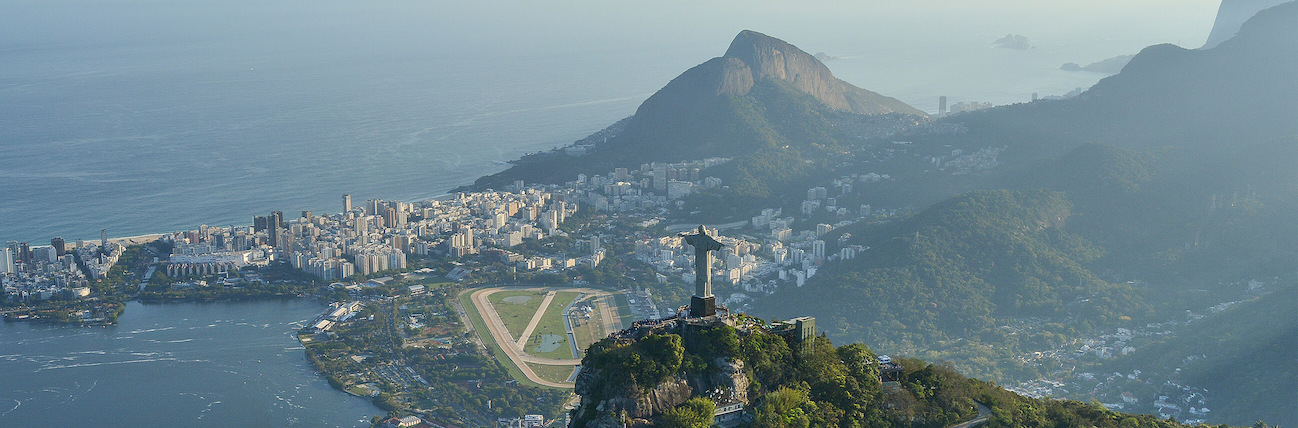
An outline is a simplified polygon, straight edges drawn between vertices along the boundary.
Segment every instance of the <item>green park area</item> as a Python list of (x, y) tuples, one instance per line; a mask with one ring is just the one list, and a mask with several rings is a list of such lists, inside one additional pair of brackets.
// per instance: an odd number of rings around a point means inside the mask
[(505, 325), (512, 338), (516, 338), (524, 331), (543, 301), (547, 291), (529, 290), (505, 290), (489, 294), (488, 299)]
[(576, 366), (562, 365), (546, 365), (531, 363), (525, 363), (539, 376), (547, 381), (563, 383), (568, 381)]
[[(591, 344), (608, 336), (601, 324), (602, 317), (597, 308), (591, 312), (587, 313), (579, 310), (574, 311), (572, 318), (573, 329), (575, 338), (578, 344), (580, 354), (584, 356), (585, 348)], [(584, 301), (590, 302), (589, 298)]]
[(629, 304), (627, 295), (620, 293), (614, 293), (613, 295), (615, 299), (618, 312), (622, 328), (628, 328), (636, 319), (632, 312)]
[(534, 383), (525, 377), (521, 370), (511, 361), (488, 331), (483, 317), (474, 306), (471, 297), (472, 289), (459, 295), (460, 303), (469, 318), (470, 322), (485, 346), (495, 358), (507, 371), (512, 378), (525, 385), (544, 388), (548, 387)]
[(566, 359), (573, 358), (563, 318), (563, 309), (581, 294), (576, 292), (558, 292), (528, 340), (524, 350), (529, 354), (545, 358)]

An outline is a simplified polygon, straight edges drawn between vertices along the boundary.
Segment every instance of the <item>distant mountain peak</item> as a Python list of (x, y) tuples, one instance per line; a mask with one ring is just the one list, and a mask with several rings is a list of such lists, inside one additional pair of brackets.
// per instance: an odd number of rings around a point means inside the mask
[[(577, 172), (591, 173), (617, 167), (715, 157), (735, 158), (717, 177), (729, 180), (727, 185), (754, 197), (768, 197), (771, 188), (789, 185), (809, 172), (806, 158), (826, 155), (827, 146), (842, 150), (841, 144), (859, 142), (858, 136), (848, 136), (831, 121), (906, 120), (901, 115), (928, 116), (902, 101), (860, 88), (837, 79), (820, 60), (787, 42), (749, 29), (736, 36), (725, 53), (686, 70), (644, 101), (612, 137), (606, 135), (593, 151), (579, 158), (557, 152), (522, 159), (507, 171), (478, 179), (473, 188), (481, 189), (504, 185), (518, 180), (561, 183)], [(896, 115), (896, 117), (865, 119), (856, 115)]]
[(1216, 16), (1213, 27), (1207, 40), (1200, 49), (1209, 49), (1234, 36), (1238, 33), (1244, 23), (1259, 12), (1291, 0), (1223, 0)]
[(825, 65), (806, 52), (780, 39), (750, 30), (744, 30), (735, 37), (725, 53), (725, 57), (738, 58), (751, 68), (755, 79), (770, 77), (791, 82), (805, 75), (802, 79), (813, 78), (820, 80), (834, 80), (832, 74)]
[[(771, 79), (784, 81), (800, 91), (807, 93), (834, 109), (862, 114), (901, 113), (920, 115), (924, 113), (896, 100), (857, 87), (837, 79), (828, 68), (814, 56), (783, 40), (753, 30), (743, 30), (733, 40), (722, 58), (740, 60), (740, 64), (728, 60), (721, 70), (724, 74), (720, 80), (726, 86), (718, 88), (718, 94), (746, 95), (754, 83), (763, 79)], [(733, 74), (741, 72), (745, 67), (751, 74), (751, 80)]]

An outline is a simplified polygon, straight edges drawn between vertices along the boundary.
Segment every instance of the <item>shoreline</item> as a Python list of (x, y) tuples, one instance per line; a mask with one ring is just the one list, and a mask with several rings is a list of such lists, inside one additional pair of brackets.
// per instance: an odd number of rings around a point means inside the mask
[[(134, 235), (111, 237), (107, 238), (109, 243), (120, 243), (124, 245), (140, 245), (149, 243), (157, 240), (165, 236), (180, 232), (184, 232), (184, 230), (156, 233), (147, 233)], [(434, 200), (441, 201), (445, 201), (451, 198), (455, 197), (456, 191), (443, 191), (432, 196), (426, 197), (421, 197), (408, 200), (402, 200), (403, 203), (411, 203)], [(66, 241), (74, 244), (77, 240), (88, 242), (98, 241), (98, 237), (92, 238), (71, 239)], [(234, 227), (251, 227), (253, 224), (241, 224)], [(330, 211), (328, 215), (337, 214)], [(31, 242), (44, 242), (42, 241), (28, 241)], [(52, 235), (51, 238), (54, 237), (61, 235)], [(464, 186), (452, 188), (457, 189)], [(229, 227), (227, 226), (218, 226), (219, 227)]]
[[(250, 302), (276, 300), (311, 300), (323, 305), (327, 305), (334, 302), (326, 296), (318, 294), (272, 294), (268, 295), (240, 295), (211, 298), (186, 297), (164, 298), (146, 298), (138, 296), (117, 302), (116, 316), (123, 314), (127, 303), (134, 302), (144, 305), (160, 305), (190, 303), (198, 303), (202, 304), (213, 303)], [(32, 316), (35, 309), (24, 311), (14, 308), (6, 308), (0, 316), (0, 321), (9, 322), (38, 323), (52, 325), (84, 327), (113, 326), (117, 324), (116, 320), (102, 320), (71, 322), (40, 316)], [(22, 315), (14, 315), (22, 311)]]
[(109, 238), (108, 242), (113, 243), (117, 243), (128, 246), (131, 245), (140, 245), (153, 242), (169, 234), (163, 233), (156, 233), (154, 234), (147, 234), (113, 238)]

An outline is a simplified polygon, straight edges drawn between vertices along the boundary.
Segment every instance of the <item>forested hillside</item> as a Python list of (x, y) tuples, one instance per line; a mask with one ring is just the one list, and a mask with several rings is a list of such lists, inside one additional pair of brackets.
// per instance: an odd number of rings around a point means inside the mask
[[(838, 347), (822, 336), (803, 346), (790, 339), (767, 331), (765, 323), (741, 315), (737, 328), (726, 325), (676, 327), (637, 338), (610, 338), (592, 345), (583, 361), (583, 379), (578, 380), (577, 390), (583, 397), (582, 406), (573, 411), (575, 428), (603, 426), (710, 427), (716, 400), (738, 399), (750, 410), (752, 427), (947, 427), (960, 422), (985, 418), (987, 427), (1179, 427), (1184, 425), (1150, 416), (1115, 413), (1093, 403), (1026, 398), (1004, 390), (992, 383), (966, 378), (951, 367), (908, 358), (894, 360), (901, 371), (889, 373), (885, 384), (876, 354), (861, 342)], [(709, 387), (723, 372), (741, 378), (746, 387), (741, 391)], [(641, 414), (632, 418), (623, 406), (631, 406)], [(721, 365), (732, 371), (718, 371)]]
[(1205, 388), (1216, 397), (1213, 407), (1220, 421), (1244, 426), (1260, 419), (1283, 426), (1298, 425), (1298, 368), (1298, 312), (1293, 311), (1298, 302), (1298, 282), (1289, 282), (1285, 287), (1195, 321), (1183, 330), (1158, 340), (1141, 351), (1103, 366), (1101, 370), (1108, 372), (1142, 370), (1174, 379), (1181, 383)]
[[(1056, 325), (1051, 335), (1118, 324), (1147, 314), (1149, 307), (1129, 286), (1104, 281), (1084, 266), (1103, 256), (1103, 249), (1065, 229), (1074, 206), (1063, 193), (1043, 190), (1025, 191), (977, 191), (949, 199), (910, 218), (883, 226), (841, 230), (852, 235), (848, 243), (867, 245), (871, 248), (854, 260), (826, 265), (805, 287), (782, 290), (754, 310), (759, 313), (786, 316), (803, 313), (817, 316), (830, 335), (841, 340), (862, 340), (902, 352), (955, 352), (963, 364), (995, 358), (1006, 361), (1023, 338), (1011, 335), (999, 328), (1011, 319), (1033, 317), (1070, 321)], [(977, 369), (979, 375), (997, 375), (1012, 368), (1002, 362)]]
[[(1298, 17), (1298, 5), (1288, 4), (1267, 11), (1243, 29), (1240, 37), (1209, 51), (1183, 51), (1167, 47), (1151, 47), (1122, 72), (1075, 99), (1024, 104), (942, 119), (966, 127), (966, 134), (913, 136), (915, 150), (946, 145), (969, 149), (1004, 144), (1007, 165), (973, 176), (949, 176), (945, 179), (987, 189), (959, 195), (936, 204), (907, 219), (882, 226), (857, 226), (835, 232), (853, 234), (848, 242), (871, 247), (856, 259), (826, 264), (802, 289), (786, 289), (753, 305), (755, 314), (781, 316), (803, 313), (818, 316), (833, 338), (867, 341), (885, 349), (950, 360), (967, 372), (998, 379), (1032, 377), (1037, 369), (1013, 358), (1024, 349), (1047, 349), (1081, 333), (1164, 320), (1186, 310), (1238, 298), (1240, 289), (1226, 284), (1249, 278), (1291, 278), (1298, 253), (1298, 223), (1291, 219), (1298, 210), (1298, 131), (1291, 115), (1298, 110), (1298, 96), (1274, 96), (1294, 91), (1295, 44), (1295, 27), (1283, 23)], [(1230, 65), (1242, 61), (1260, 65), (1235, 73)], [(825, 238), (832, 254), (837, 240)]]

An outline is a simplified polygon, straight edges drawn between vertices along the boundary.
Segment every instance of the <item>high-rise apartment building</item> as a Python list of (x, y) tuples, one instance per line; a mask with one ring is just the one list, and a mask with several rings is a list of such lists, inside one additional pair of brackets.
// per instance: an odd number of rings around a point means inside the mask
[(32, 252), (29, 243), (25, 242), (21, 242), (19, 245), (19, 250), (17, 256), (16, 255), (17, 262), (28, 264), (32, 263)]
[(9, 247), (7, 247), (0, 249), (0, 273), (12, 273), (16, 272), (14, 256)]
[(65, 240), (61, 237), (55, 237), (51, 239), (51, 246), (54, 250), (57, 257), (62, 257), (66, 252), (66, 245)]

